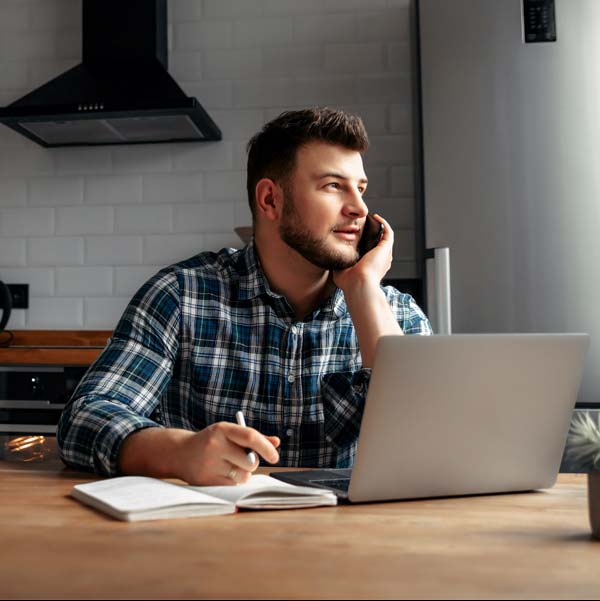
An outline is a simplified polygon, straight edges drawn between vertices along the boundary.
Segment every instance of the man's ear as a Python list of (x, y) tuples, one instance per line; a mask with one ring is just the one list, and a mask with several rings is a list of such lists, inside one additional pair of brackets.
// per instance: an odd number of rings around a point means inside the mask
[(255, 191), (256, 205), (257, 213), (270, 221), (276, 221), (281, 217), (283, 206), (283, 192), (280, 186), (275, 182), (268, 178), (262, 178), (256, 185)]

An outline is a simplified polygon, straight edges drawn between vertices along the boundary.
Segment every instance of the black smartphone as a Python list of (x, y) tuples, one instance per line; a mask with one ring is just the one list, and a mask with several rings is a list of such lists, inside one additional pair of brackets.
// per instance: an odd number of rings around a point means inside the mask
[(359, 240), (358, 251), (361, 258), (362, 256), (372, 249), (379, 243), (383, 234), (384, 228), (383, 224), (376, 220), (370, 212), (367, 216), (360, 241)]

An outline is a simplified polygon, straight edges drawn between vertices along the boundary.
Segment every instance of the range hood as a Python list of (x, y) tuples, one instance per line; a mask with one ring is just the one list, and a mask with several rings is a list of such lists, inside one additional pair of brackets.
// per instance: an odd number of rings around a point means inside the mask
[(167, 0), (82, 0), (83, 42), (82, 63), (0, 110), (0, 122), (45, 147), (221, 140), (221, 131), (194, 97), (187, 97), (167, 71)]

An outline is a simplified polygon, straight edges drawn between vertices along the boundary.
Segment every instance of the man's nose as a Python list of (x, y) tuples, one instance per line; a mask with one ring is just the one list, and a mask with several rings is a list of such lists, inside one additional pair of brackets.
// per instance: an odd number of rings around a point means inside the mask
[(345, 206), (345, 210), (346, 214), (351, 215), (358, 218), (363, 218), (367, 215), (368, 211), (368, 207), (362, 197), (362, 196), (358, 190), (357, 190), (352, 193)]

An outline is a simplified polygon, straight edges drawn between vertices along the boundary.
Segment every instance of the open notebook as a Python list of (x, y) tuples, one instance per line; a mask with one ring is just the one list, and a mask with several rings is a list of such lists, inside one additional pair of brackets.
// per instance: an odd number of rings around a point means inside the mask
[(202, 487), (180, 485), (149, 477), (127, 476), (76, 485), (70, 493), (72, 497), (117, 519), (132, 521), (203, 516), (235, 513), (237, 509), (289, 509), (337, 505), (336, 495), (327, 490), (291, 485), (263, 475), (253, 475), (248, 483), (236, 486)]

